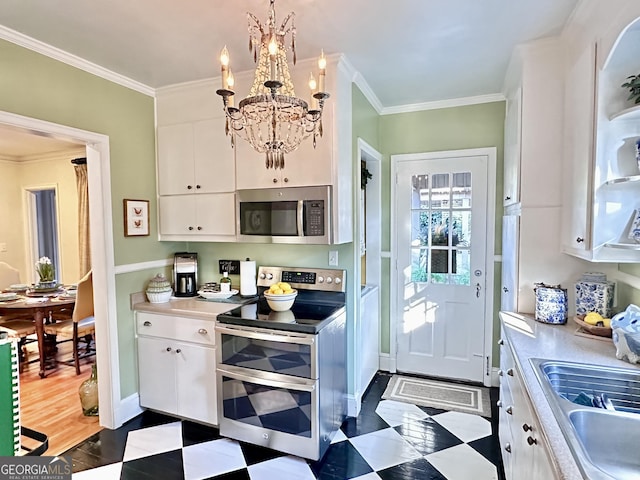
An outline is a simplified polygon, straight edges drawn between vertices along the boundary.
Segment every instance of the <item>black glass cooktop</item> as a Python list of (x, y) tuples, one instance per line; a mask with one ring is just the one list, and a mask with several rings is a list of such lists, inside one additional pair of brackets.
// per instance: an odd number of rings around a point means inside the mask
[(219, 323), (245, 326), (249, 326), (287, 331), (292, 331), (315, 334), (331, 322), (338, 316), (345, 311), (344, 305), (337, 305), (298, 303), (294, 303), (291, 309), (283, 312), (272, 311), (263, 297), (256, 302), (243, 305), (223, 314), (218, 315), (217, 319)]

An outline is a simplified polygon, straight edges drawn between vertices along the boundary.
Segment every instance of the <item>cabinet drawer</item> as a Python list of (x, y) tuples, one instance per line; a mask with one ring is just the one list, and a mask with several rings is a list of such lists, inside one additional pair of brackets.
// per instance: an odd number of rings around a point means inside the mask
[(175, 316), (161, 315), (144, 312), (137, 312), (136, 317), (136, 330), (139, 335), (165, 338), (208, 345), (215, 345), (214, 321)]

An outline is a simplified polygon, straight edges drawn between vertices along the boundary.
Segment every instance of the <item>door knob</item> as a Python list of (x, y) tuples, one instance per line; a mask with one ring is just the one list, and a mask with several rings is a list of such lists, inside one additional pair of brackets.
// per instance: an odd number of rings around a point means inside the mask
[(584, 242), (584, 238), (582, 237), (577, 237), (576, 240), (577, 243), (581, 243)]

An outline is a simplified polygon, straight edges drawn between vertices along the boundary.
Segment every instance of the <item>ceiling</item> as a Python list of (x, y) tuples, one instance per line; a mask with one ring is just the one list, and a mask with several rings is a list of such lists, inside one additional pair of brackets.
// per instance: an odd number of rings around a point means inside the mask
[[(560, 33), (579, 0), (397, 0), (390, 2), (374, 0), (276, 0), (276, 16), (280, 23), (291, 10), (295, 11), (297, 58), (315, 58), (322, 48), (328, 54), (343, 53), (364, 79), (377, 99), (376, 106), (381, 110), (425, 103), (500, 93), (512, 49), (517, 44)], [(231, 54), (233, 70), (239, 72), (254, 69), (253, 59), (248, 50), (247, 11), (265, 22), (268, 8), (268, 0), (236, 0), (224, 2), (207, 0), (46, 0), (1, 0), (0, 5), (0, 25), (62, 50), (154, 89), (178, 83), (219, 76), (218, 52), (226, 44)], [(40, 137), (30, 146), (24, 146), (24, 138), (0, 131), (0, 154), (19, 156), (61, 149), (57, 140)]]

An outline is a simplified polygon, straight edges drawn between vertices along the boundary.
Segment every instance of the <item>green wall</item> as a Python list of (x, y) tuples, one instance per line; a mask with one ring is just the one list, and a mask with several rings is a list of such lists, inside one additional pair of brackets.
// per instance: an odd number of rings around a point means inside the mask
[[(109, 136), (110, 151), (114, 254), (116, 266), (165, 258), (176, 249), (175, 245), (157, 242), (157, 228), (154, 221), (156, 217), (154, 102), (153, 98), (0, 39), (0, 110)], [(130, 274), (116, 276), (121, 392), (123, 398), (137, 391), (133, 342), (133, 317), (129, 307), (129, 291), (142, 291), (149, 274)], [(151, 236), (124, 238), (123, 233), (123, 198), (150, 199)]]
[[(380, 145), (383, 156), (382, 207), (382, 225), (390, 225), (390, 186), (390, 155), (489, 147), (497, 147), (496, 186), (496, 219), (494, 227), (496, 235), (496, 253), (500, 253), (502, 202), (502, 183), (505, 103), (501, 101), (476, 105), (381, 116), (379, 121)], [(384, 353), (389, 353), (390, 297), (390, 260), (386, 257), (383, 261), (383, 281), (381, 291), (382, 304), (381, 319), (381, 348)], [(383, 233), (382, 246), (383, 251), (390, 251), (391, 228), (386, 228)], [(494, 320), (497, 328), (497, 313)], [(500, 305), (496, 303), (496, 312)], [(496, 265), (496, 271), (501, 271)]]

